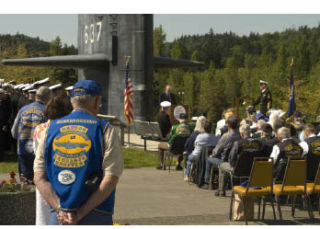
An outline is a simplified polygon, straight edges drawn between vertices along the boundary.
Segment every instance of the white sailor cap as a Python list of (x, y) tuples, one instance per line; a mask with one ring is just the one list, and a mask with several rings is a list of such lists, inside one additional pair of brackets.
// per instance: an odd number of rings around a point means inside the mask
[(268, 82), (266, 81), (260, 80), (259, 84), (260, 82), (260, 84), (264, 84), (268, 85)]
[(33, 84), (27, 84), (27, 86), (26, 86), (21, 90), (25, 91), (28, 91), (32, 89), (33, 89)]
[(34, 85), (41, 85), (46, 83), (50, 81), (50, 78), (48, 77), (46, 78), (35, 82)]
[(30, 84), (24, 84), (22, 88), (21, 86), (22, 91), (26, 91), (32, 88), (28, 88), (30, 87)]
[(60, 82), (59, 84), (53, 85), (49, 87), (50, 90), (54, 90), (58, 89), (62, 87), (62, 85)]
[(16, 86), (15, 84), (14, 89), (17, 89), (22, 85), (20, 84), (17, 85)]
[(27, 93), (36, 93), (37, 89), (31, 89), (27, 91), (29, 92)]
[(164, 108), (169, 107), (171, 106), (171, 102), (167, 101), (164, 101), (160, 103), (160, 106)]
[(65, 88), (66, 91), (70, 91), (73, 90), (73, 86), (70, 86)]
[(23, 84), (18, 88), (21, 90), (25, 87), (27, 86), (27, 84)]

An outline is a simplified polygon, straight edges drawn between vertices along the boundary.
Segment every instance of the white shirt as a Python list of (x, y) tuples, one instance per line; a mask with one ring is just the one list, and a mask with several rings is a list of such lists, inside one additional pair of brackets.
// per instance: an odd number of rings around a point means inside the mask
[[(272, 153), (271, 151), (270, 157), (274, 159), (273, 163), (275, 164), (276, 161), (280, 153), (280, 149), (278, 145), (274, 145), (273, 148)], [(282, 142), (286, 140), (288, 139), (286, 138), (281, 141)]]
[[(309, 147), (306, 141), (303, 141), (298, 144), (302, 147), (303, 151), (302, 157), (306, 155), (308, 153), (309, 149)], [(309, 137), (314, 137), (317, 135), (313, 134), (308, 137), (311, 138)]]

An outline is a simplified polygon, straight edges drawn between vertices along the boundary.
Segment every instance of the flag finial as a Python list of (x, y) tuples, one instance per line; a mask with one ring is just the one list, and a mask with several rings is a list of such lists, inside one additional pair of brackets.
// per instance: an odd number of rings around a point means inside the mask
[(294, 59), (292, 57), (290, 65), (292, 67), (294, 64)]

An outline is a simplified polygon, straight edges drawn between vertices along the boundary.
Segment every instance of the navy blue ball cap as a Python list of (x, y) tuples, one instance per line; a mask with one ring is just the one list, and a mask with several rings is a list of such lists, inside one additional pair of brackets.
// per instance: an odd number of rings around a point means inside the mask
[(97, 82), (93, 80), (80, 80), (82, 81), (78, 81), (73, 87), (73, 89), (71, 95), (73, 97), (81, 95), (86, 95), (101, 96), (102, 94), (102, 90), (101, 85)]

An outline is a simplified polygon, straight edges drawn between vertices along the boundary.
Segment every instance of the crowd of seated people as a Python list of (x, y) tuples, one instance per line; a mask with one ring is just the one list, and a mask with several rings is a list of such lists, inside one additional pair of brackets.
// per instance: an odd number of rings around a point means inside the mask
[[(285, 172), (288, 157), (306, 159), (307, 163), (307, 180), (312, 182), (316, 174), (320, 160), (320, 135), (315, 126), (309, 123), (305, 125), (300, 111), (295, 114), (292, 122), (285, 121), (286, 114), (279, 110), (272, 111), (268, 119), (255, 111), (253, 108), (247, 107), (247, 117), (240, 122), (236, 117), (231, 109), (226, 110), (223, 114), (223, 119), (218, 121), (215, 134), (212, 134), (212, 123), (203, 116), (198, 117), (194, 131), (193, 129), (186, 127), (182, 129), (188, 130), (189, 138), (186, 140), (184, 153), (187, 158), (184, 173), (184, 180), (188, 182), (191, 171), (191, 164), (197, 162), (204, 148), (213, 147), (213, 150), (206, 157), (205, 164), (204, 185), (200, 188), (208, 189), (210, 179), (213, 173), (211, 168), (218, 172), (218, 189), (215, 194), (218, 196), (226, 196), (227, 180), (228, 174), (232, 174), (236, 166), (246, 166), (238, 162), (240, 155), (244, 152), (250, 152), (254, 153), (255, 157), (266, 157), (273, 158), (274, 166), (274, 179), (275, 183), (281, 183)], [(172, 128), (172, 137), (177, 135), (176, 129), (180, 125), (186, 125), (186, 120), (182, 118), (177, 126)], [(181, 170), (181, 158), (177, 159), (177, 170)]]

